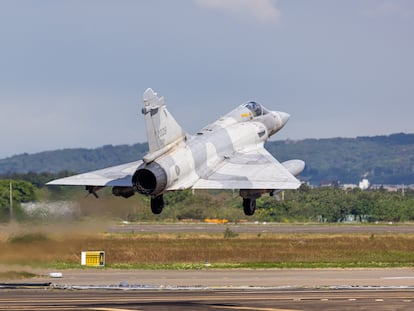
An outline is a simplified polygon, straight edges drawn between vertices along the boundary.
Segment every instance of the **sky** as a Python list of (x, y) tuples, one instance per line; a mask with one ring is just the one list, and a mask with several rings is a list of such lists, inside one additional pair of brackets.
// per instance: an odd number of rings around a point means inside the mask
[(146, 141), (145, 127), (141, 113), (142, 94), (149, 86), (165, 98), (168, 109), (187, 132), (192, 134), (245, 101), (255, 100), (272, 110), (288, 112), (291, 116), (289, 122), (273, 139), (293, 139), (370, 136), (404, 132), (414, 134), (414, 1), (408, 0), (162, 0), (0, 0), (0, 159), (17, 154), (76, 147), (93, 148), (105, 145), (131, 144)]

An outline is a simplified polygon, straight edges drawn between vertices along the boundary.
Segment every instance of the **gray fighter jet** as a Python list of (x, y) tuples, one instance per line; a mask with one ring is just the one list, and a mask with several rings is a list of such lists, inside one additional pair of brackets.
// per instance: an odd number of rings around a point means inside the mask
[(242, 104), (213, 123), (205, 127), (194, 135), (187, 134), (179, 125), (166, 108), (164, 97), (160, 97), (150, 87), (144, 92), (142, 113), (145, 119), (149, 150), (142, 160), (51, 181), (47, 185), (83, 185), (91, 193), (97, 197), (96, 191), (103, 187), (112, 187), (113, 195), (128, 198), (137, 192), (151, 197), (151, 209), (154, 214), (162, 213), (164, 205), (163, 194), (168, 191), (188, 189), (238, 189), (243, 201), (245, 215), (253, 215), (256, 208), (256, 199), (266, 192), (278, 199), (277, 193), (283, 189), (297, 189), (301, 183), (295, 176), (303, 171), (305, 164), (302, 160), (292, 160), (280, 163), (264, 148), (264, 142), (283, 127), (290, 117), (287, 113), (267, 110), (263, 105), (253, 101)]

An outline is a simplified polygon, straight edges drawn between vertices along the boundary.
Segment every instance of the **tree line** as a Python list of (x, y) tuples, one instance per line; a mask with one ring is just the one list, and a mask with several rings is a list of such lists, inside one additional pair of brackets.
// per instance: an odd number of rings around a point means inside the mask
[(37, 192), (36, 188), (32, 183), (22, 180), (4, 179), (0, 181), (0, 220), (3, 221), (9, 220), (11, 215), (11, 208), (15, 207), (14, 211), (17, 215), (18, 219), (21, 214), (20, 204), (26, 202), (37, 201)]
[(66, 170), (58, 174), (40, 173), (32, 173), (15, 175), (0, 179), (0, 221), (8, 221), (10, 205), (10, 182), (13, 188), (13, 200), (17, 214), (24, 218), (19, 207), (21, 203), (35, 201), (52, 201), (67, 200), (76, 201), (82, 198), (82, 203), (86, 211), (88, 204), (101, 205), (102, 211), (86, 212), (90, 216), (98, 217), (102, 214), (125, 218), (130, 221), (145, 220), (168, 220), (219, 218), (225, 218), (231, 221), (237, 221), (241, 219), (250, 220), (285, 222), (327, 222), (331, 223), (355, 221), (370, 222), (401, 222), (414, 221), (414, 191), (408, 189), (391, 192), (381, 189), (363, 191), (359, 189), (345, 190), (335, 187), (321, 187), (313, 188), (304, 184), (297, 190), (288, 190), (278, 195), (283, 198), (276, 203), (274, 198), (266, 195), (257, 200), (257, 208), (254, 217), (246, 217), (243, 212), (238, 191), (220, 190), (210, 190), (196, 191), (194, 195), (191, 190), (169, 192), (165, 194), (166, 207), (161, 215), (151, 215), (148, 197), (137, 195), (127, 200), (113, 197), (109, 189), (100, 191), (100, 199), (90, 198), (85, 198), (85, 190), (81, 187), (46, 187), (45, 183), (52, 179), (63, 177), (72, 174)]
[[(323, 181), (338, 181), (343, 184), (348, 183), (357, 184), (362, 177), (368, 178), (372, 184), (414, 184), (414, 134), (405, 134), (401, 133), (385, 136), (346, 138), (314, 139), (273, 141), (266, 142), (266, 147), (272, 155), (281, 161), (297, 158), (306, 161), (306, 166), (301, 178), (313, 185), (318, 185)], [(22, 154), (0, 160), (0, 175), (8, 175), (16, 173), (41, 172), (55, 173), (65, 170), (80, 173), (87, 171), (138, 160), (144, 156), (148, 149), (148, 145), (144, 142), (132, 145), (123, 145), (115, 146), (109, 145), (94, 149), (68, 149), (44, 152), (33, 154)]]
[(345, 190), (335, 187), (321, 187), (312, 189), (306, 185), (302, 185), (297, 191), (285, 191), (285, 199), (277, 203), (275, 209), (274, 200), (269, 198), (264, 198), (258, 202), (259, 209), (258, 210), (259, 217), (264, 220), (286, 222), (294, 221), (305, 222), (309, 221), (320, 222), (349, 222), (353, 221), (372, 222), (405, 222), (414, 220), (414, 190), (402, 190), (391, 192), (382, 189), (374, 190), (367, 190), (363, 191), (358, 188), (350, 190)]

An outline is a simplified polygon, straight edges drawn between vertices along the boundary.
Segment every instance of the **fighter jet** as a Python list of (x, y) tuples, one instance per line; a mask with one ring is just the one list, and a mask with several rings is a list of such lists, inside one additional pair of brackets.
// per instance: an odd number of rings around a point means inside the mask
[(252, 101), (244, 103), (193, 135), (187, 134), (168, 111), (163, 97), (160, 97), (149, 87), (143, 94), (143, 106), (142, 111), (145, 121), (149, 150), (142, 160), (102, 169), (51, 181), (47, 185), (83, 185), (88, 192), (97, 196), (96, 191), (103, 187), (112, 187), (112, 195), (128, 198), (137, 192), (151, 197), (151, 209), (154, 214), (160, 214), (164, 207), (163, 194), (169, 191), (188, 189), (238, 189), (243, 201), (244, 214), (253, 215), (256, 208), (256, 199), (267, 193), (278, 199), (277, 193), (285, 189), (297, 189), (302, 183), (295, 177), (303, 171), (305, 164), (302, 160), (292, 160), (280, 163), (264, 148), (264, 142), (283, 127), (290, 117), (288, 113), (269, 110), (259, 103)]

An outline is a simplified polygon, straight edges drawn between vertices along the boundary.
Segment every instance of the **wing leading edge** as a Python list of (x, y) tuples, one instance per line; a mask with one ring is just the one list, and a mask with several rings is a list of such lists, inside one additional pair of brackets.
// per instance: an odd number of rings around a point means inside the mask
[(293, 176), (290, 172), (267, 151), (262, 146), (260, 148), (246, 152), (238, 153), (234, 156), (224, 160), (223, 164), (219, 167), (211, 174), (205, 178), (198, 180), (192, 188), (197, 189), (297, 189), (301, 185), (300, 181)]
[(90, 186), (109, 186), (132, 187), (132, 177), (137, 168), (142, 162), (141, 160), (139, 161), (131, 162), (98, 170), (76, 175), (51, 181), (46, 185), (57, 185)]

